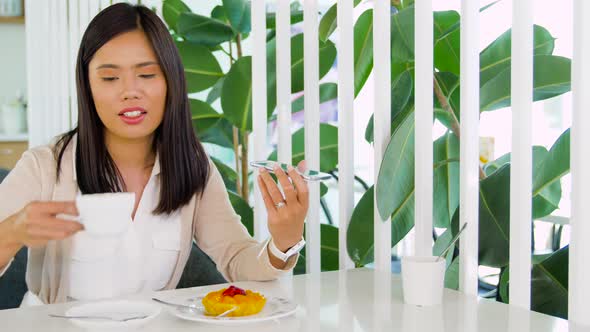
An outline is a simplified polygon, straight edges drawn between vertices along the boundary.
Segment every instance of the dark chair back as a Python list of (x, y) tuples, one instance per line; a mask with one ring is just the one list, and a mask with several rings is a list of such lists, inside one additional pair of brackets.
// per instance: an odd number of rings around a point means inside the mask
[(27, 248), (23, 247), (16, 255), (11, 265), (4, 275), (0, 279), (0, 310), (5, 309), (10, 309), (19, 307), (25, 294), (28, 290), (25, 279), (27, 260)]
[(216, 284), (227, 283), (227, 281), (217, 269), (215, 264), (197, 245), (193, 243), (190, 255), (178, 285), (177, 288), (188, 288)]
[(8, 175), (9, 171), (9, 170), (1, 168), (0, 169), (0, 183), (2, 183), (2, 182), (7, 175)]

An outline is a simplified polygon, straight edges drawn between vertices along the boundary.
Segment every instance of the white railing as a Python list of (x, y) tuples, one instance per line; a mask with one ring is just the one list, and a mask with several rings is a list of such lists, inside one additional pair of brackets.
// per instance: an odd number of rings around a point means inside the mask
[[(47, 1), (27, 1), (27, 49), (30, 140), (31, 145), (45, 144), (50, 138), (71, 128), (76, 122), (75, 63), (80, 39), (90, 19), (101, 9), (110, 4), (111, 0), (51, 0)], [(531, 219), (532, 152), (531, 148), (532, 66), (532, 24), (533, 0), (513, 1), (512, 85), (513, 119), (513, 144), (511, 184), (510, 303), (526, 308), (530, 308), (531, 256), (531, 223), (522, 221)], [(590, 285), (584, 279), (590, 272), (590, 242), (585, 240), (590, 234), (590, 205), (586, 201), (590, 194), (590, 158), (586, 146), (590, 139), (590, 102), (584, 94), (590, 91), (590, 28), (590, 3), (586, 0), (574, 0), (574, 51), (572, 73), (574, 104), (571, 139), (572, 206), (569, 287), (576, 290), (569, 293), (570, 320), (590, 326), (590, 307), (585, 302), (590, 296)], [(470, 224), (461, 241), (460, 289), (467, 294), (477, 295), (478, 256), (479, 156), (478, 150), (479, 118), (479, 1), (463, 0), (461, 14), (461, 75), (460, 224)], [(415, 38), (416, 60), (416, 194), (415, 199), (416, 239), (414, 252), (419, 255), (432, 255), (433, 157), (432, 137), (433, 97), (433, 61), (432, 0), (416, 0)], [(347, 255), (346, 235), (348, 222), (354, 208), (353, 181), (354, 159), (353, 134), (354, 67), (353, 60), (353, 0), (340, 0), (338, 4), (339, 48), (338, 54), (339, 162), (340, 269), (350, 268), (352, 264)], [(391, 99), (390, 0), (374, 0), (374, 166), (377, 175), (390, 135), (390, 111)], [(318, 0), (304, 0), (305, 156), (309, 169), (319, 169), (319, 93)], [(252, 0), (253, 80), (253, 142), (255, 159), (266, 159), (267, 102), (266, 77), (266, 0)], [(279, 133), (279, 160), (287, 162), (291, 161), (291, 95), (290, 74), (290, 0), (277, 0), (277, 74), (277, 98)], [(308, 274), (321, 271), (319, 185), (313, 182), (310, 186), (310, 208), (307, 220), (307, 242), (306, 253)], [(391, 267), (391, 224), (382, 220), (377, 211), (374, 218), (375, 268), (388, 271)], [(268, 234), (263, 203), (255, 183), (255, 235), (263, 240)]]
[(590, 274), (590, 243), (587, 239), (590, 235), (590, 205), (588, 201), (590, 194), (590, 156), (588, 152), (588, 142), (590, 142), (590, 102), (587, 95), (590, 90), (590, 22), (590, 3), (586, 0), (574, 0), (574, 50), (572, 62), (572, 74), (573, 112), (571, 134), (571, 165), (572, 187), (571, 235), (569, 265), (569, 289), (574, 291), (569, 291), (569, 320), (585, 325), (590, 325), (590, 307), (587, 302), (590, 297), (590, 285), (587, 279)]
[(414, 253), (419, 256), (432, 256), (433, 206), (433, 144), (432, 140), (433, 132), (433, 28), (433, 19), (432, 0), (415, 1), (415, 128), (415, 240), (415, 248)]
[(532, 119), (533, 89), (533, 8), (531, 0), (513, 1), (512, 55), (511, 77), (512, 115), (512, 152), (511, 156), (510, 199), (510, 303), (528, 309), (530, 305), (531, 289), (530, 285), (531, 277), (531, 254), (532, 208)]
[[(307, 0), (304, 6), (304, 83), (305, 98), (304, 101), (305, 113), (304, 117), (305, 135), (305, 156), (308, 168), (313, 169), (319, 169), (319, 156), (320, 129), (319, 122), (320, 118), (319, 114), (320, 110), (319, 87), (319, 33), (318, 4), (317, 0)], [(318, 182), (309, 184), (310, 196), (310, 202), (306, 228), (306, 235), (309, 245), (306, 249), (308, 260), (306, 260), (307, 273), (315, 273), (320, 272), (321, 262), (320, 225), (319, 185)]]
[[(391, 135), (391, 73), (391, 51), (390, 0), (375, 0), (373, 16), (374, 20), (373, 42), (374, 48), (374, 67), (381, 69), (374, 72), (375, 87), (374, 134), (374, 174), (378, 174), (385, 151)], [(391, 227), (390, 218), (383, 221), (377, 208), (377, 190), (375, 186), (374, 195), (374, 246), (375, 268), (380, 270), (387, 271), (391, 271)], [(346, 250), (346, 247), (340, 246), (340, 250)]]
[(462, 109), (460, 123), (461, 140), (460, 149), (460, 225), (468, 224), (461, 246), (460, 265), (460, 290), (471, 295), (477, 295), (478, 287), (478, 236), (479, 224), (478, 220), (479, 200), (479, 72), (479, 12), (479, 1), (463, 0), (461, 4), (461, 67), (460, 88)]

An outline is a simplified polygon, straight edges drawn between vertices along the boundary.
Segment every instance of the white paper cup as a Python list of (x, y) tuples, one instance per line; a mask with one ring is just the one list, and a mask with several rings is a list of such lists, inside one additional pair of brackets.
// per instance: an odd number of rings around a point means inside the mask
[(130, 224), (135, 201), (135, 193), (106, 193), (104, 194), (97, 194), (81, 195), (76, 198), (76, 203), (79, 214), (79, 222), (84, 225), (85, 231), (94, 235), (116, 235), (126, 232)]
[(441, 259), (437, 261), (437, 257), (431, 256), (424, 257), (412, 256), (402, 257), (401, 263), (402, 271), (402, 279), (404, 302), (408, 304), (427, 306), (436, 305), (441, 303), (443, 294), (445, 269), (445, 260)]

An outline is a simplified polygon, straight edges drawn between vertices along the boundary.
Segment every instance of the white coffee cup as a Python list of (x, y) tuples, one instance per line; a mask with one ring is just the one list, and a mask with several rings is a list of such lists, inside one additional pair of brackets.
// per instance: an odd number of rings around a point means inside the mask
[(442, 302), (444, 284), (445, 268), (445, 260), (434, 256), (419, 257), (419, 256), (402, 257), (401, 263), (402, 273), (402, 279), (404, 302), (408, 304), (427, 306), (436, 305)]
[(135, 200), (135, 193), (105, 193), (103, 194), (97, 194), (79, 195), (76, 199), (76, 204), (79, 214), (79, 222), (84, 225), (84, 229), (89, 233), (95, 235), (117, 235), (126, 232), (132, 221), (132, 216)]

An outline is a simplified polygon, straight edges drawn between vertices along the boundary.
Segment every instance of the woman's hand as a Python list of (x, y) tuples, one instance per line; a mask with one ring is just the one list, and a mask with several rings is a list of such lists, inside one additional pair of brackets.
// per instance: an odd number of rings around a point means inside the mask
[[(304, 226), (304, 222), (309, 206), (309, 195), (307, 183), (291, 166), (288, 171), (288, 175), (280, 168), (276, 165), (274, 172), (283, 190), (285, 198), (280, 191), (278, 186), (267, 171), (263, 168), (260, 169), (260, 174), (258, 177), (258, 182), (268, 214), (268, 226), (273, 239), (274, 243), (279, 250), (285, 252), (300, 241), (302, 237)], [(305, 161), (301, 161), (298, 166), (299, 170), (305, 170)]]
[(77, 222), (58, 218), (57, 215), (62, 214), (73, 216), (77, 216), (78, 212), (74, 202), (31, 202), (19, 212), (8, 219), (12, 229), (13, 239), (20, 245), (31, 247), (41, 247), (46, 245), (50, 240), (62, 240), (74, 234), (83, 229), (83, 226)]

